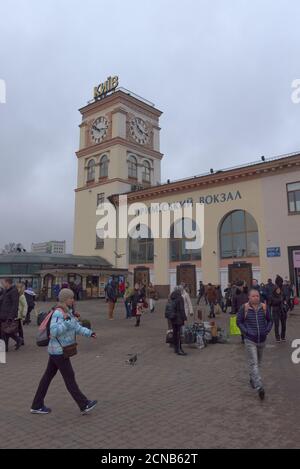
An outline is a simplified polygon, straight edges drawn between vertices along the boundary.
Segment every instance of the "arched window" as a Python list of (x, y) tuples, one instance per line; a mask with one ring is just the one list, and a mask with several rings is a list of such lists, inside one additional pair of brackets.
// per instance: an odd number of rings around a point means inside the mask
[(103, 155), (100, 160), (100, 177), (108, 177), (108, 159), (107, 155)]
[(148, 161), (144, 161), (143, 168), (142, 178), (143, 182), (147, 182), (150, 183), (151, 181), (151, 167), (149, 162)]
[(95, 180), (95, 162), (92, 158), (91, 160), (89, 160), (87, 167), (87, 182), (91, 182)]
[(229, 258), (252, 257), (259, 256), (259, 246), (258, 229), (256, 221), (250, 214), (243, 210), (236, 210), (227, 215), (221, 224), (220, 233), (220, 250), (222, 259)]
[(134, 155), (130, 155), (128, 158), (128, 176), (129, 178), (133, 178), (137, 179), (137, 160)]
[(190, 232), (195, 231), (197, 232), (198, 240), (199, 238), (199, 230), (196, 230), (196, 223), (194, 220), (183, 218), (171, 226), (170, 235), (170, 262), (181, 261), (192, 261), (201, 260), (201, 249), (198, 247), (194, 249), (190, 249), (186, 242), (196, 241), (196, 236), (192, 238), (188, 236)]
[(129, 264), (138, 264), (153, 263), (154, 259), (154, 241), (152, 237), (152, 234), (150, 229), (144, 225), (142, 225), (136, 228), (141, 234), (136, 238), (129, 237)]

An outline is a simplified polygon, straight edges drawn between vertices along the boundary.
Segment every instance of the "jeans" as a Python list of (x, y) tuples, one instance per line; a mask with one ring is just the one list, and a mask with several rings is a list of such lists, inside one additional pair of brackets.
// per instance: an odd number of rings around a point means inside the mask
[(32, 405), (32, 409), (37, 410), (44, 406), (44, 399), (47, 393), (50, 384), (59, 369), (68, 391), (76, 402), (81, 411), (87, 406), (88, 400), (85, 395), (83, 395), (78, 386), (75, 380), (75, 375), (69, 358), (67, 359), (60, 355), (50, 355), (47, 367), (45, 372), (39, 384), (38, 389), (34, 398)]
[[(284, 339), (285, 339), (286, 329), (287, 314), (286, 311), (275, 311), (277, 312), (272, 312), (273, 320), (274, 320), (275, 336), (277, 340)], [(281, 333), (280, 335), (279, 328), (281, 322)]]
[(126, 301), (125, 299), (125, 303), (124, 301), (125, 305), (126, 311), (126, 317), (127, 319), (132, 317), (132, 312), (131, 303)]
[(263, 356), (263, 351), (265, 346), (265, 342), (263, 343), (257, 344), (245, 338), (245, 347), (248, 364), (249, 369), (250, 379), (252, 383), (254, 388), (257, 390), (263, 387), (261, 378), (259, 370), (259, 365), (261, 364)]

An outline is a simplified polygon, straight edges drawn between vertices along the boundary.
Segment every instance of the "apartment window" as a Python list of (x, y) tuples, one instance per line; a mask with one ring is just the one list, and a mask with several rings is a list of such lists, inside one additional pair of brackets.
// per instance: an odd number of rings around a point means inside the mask
[(89, 161), (87, 167), (87, 182), (91, 182), (95, 180), (95, 162), (93, 159)]
[(105, 199), (105, 193), (99, 193), (101, 194), (97, 194), (97, 207), (101, 206), (104, 203)]
[(128, 159), (128, 176), (129, 178), (133, 178), (137, 179), (137, 160), (135, 156), (131, 155), (130, 155)]
[(196, 232), (196, 222), (193, 220), (185, 219), (181, 219), (176, 223), (172, 225), (170, 232), (170, 261), (192, 261), (201, 260), (201, 249), (187, 249), (186, 244), (189, 241), (195, 241), (197, 237), (191, 239), (184, 234), (191, 231)]
[(103, 155), (100, 160), (100, 177), (108, 177), (108, 159), (107, 155)]
[(143, 182), (147, 182), (150, 183), (151, 179), (151, 167), (149, 162), (148, 161), (144, 161), (143, 167), (143, 171), (142, 178)]
[(288, 204), (289, 213), (300, 213), (300, 182), (295, 182), (297, 183), (293, 183), (287, 184)]

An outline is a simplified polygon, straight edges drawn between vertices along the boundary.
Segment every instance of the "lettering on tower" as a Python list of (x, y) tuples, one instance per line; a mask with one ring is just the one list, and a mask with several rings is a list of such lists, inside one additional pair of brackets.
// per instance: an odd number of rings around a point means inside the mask
[(102, 83), (101, 82), (98, 86), (94, 87), (94, 98), (96, 99), (106, 95), (108, 93), (115, 90), (118, 86), (119, 82), (119, 77), (117, 76), (113, 76), (115, 77), (108, 77), (106, 81)]

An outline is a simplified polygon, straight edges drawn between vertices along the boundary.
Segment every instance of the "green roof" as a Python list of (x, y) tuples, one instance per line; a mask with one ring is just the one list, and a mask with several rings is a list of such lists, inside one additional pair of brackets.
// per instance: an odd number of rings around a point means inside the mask
[(37, 264), (58, 265), (65, 266), (65, 265), (85, 267), (110, 267), (111, 265), (107, 260), (101, 257), (97, 256), (79, 256), (70, 254), (60, 255), (53, 254), (35, 253), (31, 253), (23, 253), (0, 254), (0, 264)]

